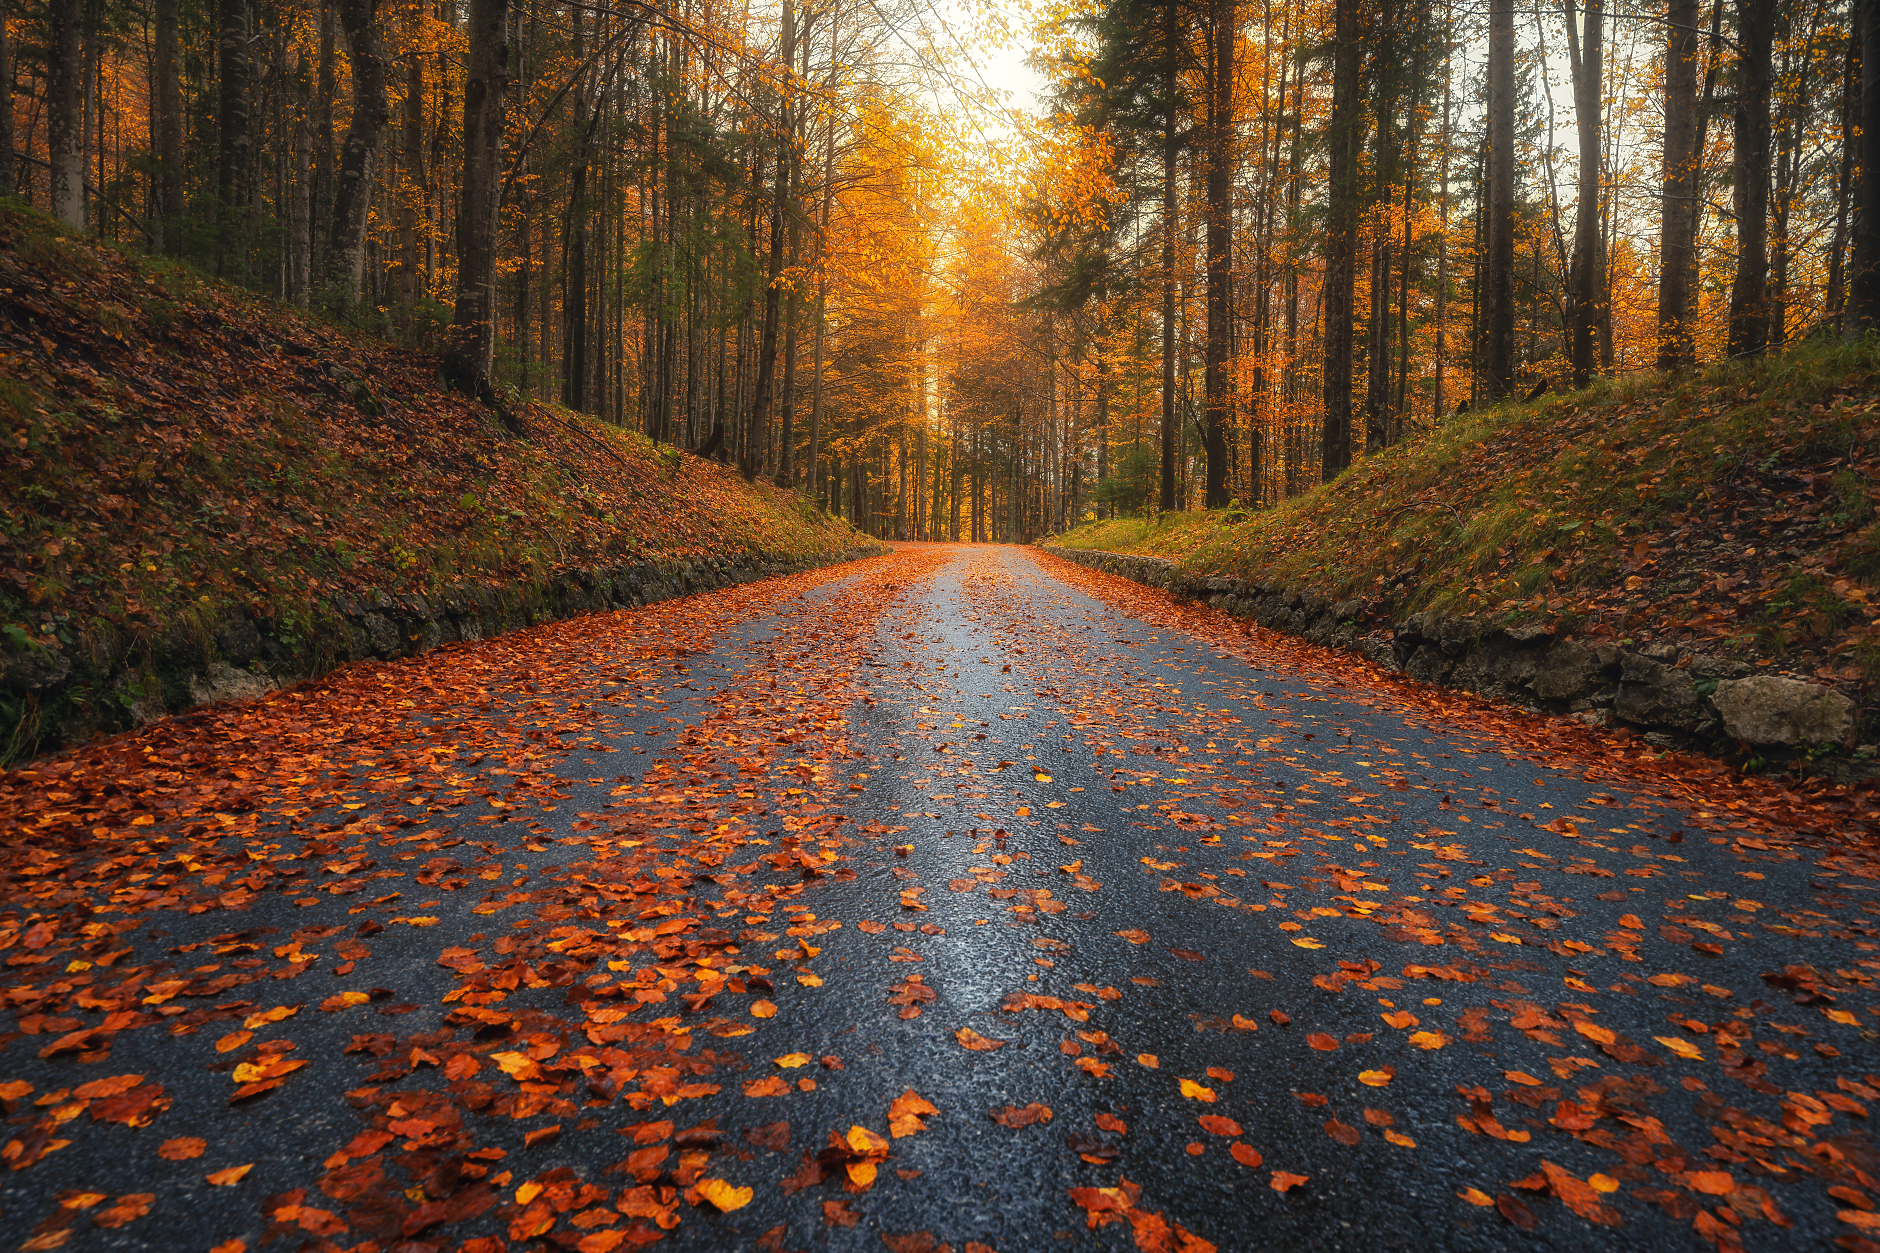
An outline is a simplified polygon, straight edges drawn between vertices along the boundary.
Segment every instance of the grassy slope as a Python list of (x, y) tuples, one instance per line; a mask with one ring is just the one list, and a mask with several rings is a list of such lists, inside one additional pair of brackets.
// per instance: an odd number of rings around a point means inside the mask
[(1064, 545), (1173, 557), (1187, 568), (1322, 591), (1337, 598), (1363, 596), (1394, 621), (1425, 608), (1510, 619), (1548, 617), (1588, 637), (1691, 642), (1715, 652), (1783, 658), (1790, 667), (1860, 685), (1880, 679), (1880, 631), (1871, 621), (1880, 562), (1880, 527), (1873, 522), (1880, 469), (1880, 347), (1811, 344), (1778, 359), (1673, 379), (1647, 376), (1604, 383), (1588, 390), (1456, 417), (1421, 437), (1363, 461), (1334, 482), (1252, 517), (1235, 510), (1087, 524), (1060, 538)]
[(459, 583), (543, 584), (560, 569), (715, 556), (805, 560), (866, 544), (844, 523), (817, 512), (798, 497), (555, 406), (521, 406), (515, 434), (480, 406), (440, 391), (430, 359), (364, 338), (174, 266), (148, 262), (60, 232), (39, 216), (0, 201), (0, 635), (0, 649), (56, 640), (58, 647), (135, 654), (139, 641), (243, 611), (289, 630), (321, 601), (376, 592), (424, 594)]

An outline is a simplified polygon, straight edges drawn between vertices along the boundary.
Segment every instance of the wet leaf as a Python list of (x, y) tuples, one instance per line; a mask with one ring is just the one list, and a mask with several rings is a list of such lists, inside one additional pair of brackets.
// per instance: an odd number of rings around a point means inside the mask
[(1237, 1143), (1229, 1146), (1229, 1152), (1235, 1161), (1248, 1168), (1257, 1168), (1263, 1164), (1263, 1157), (1258, 1151), (1243, 1143)]
[(1274, 1190), (1283, 1193), (1309, 1182), (1310, 1177), (1286, 1172), (1274, 1171), (1269, 1184)]
[(750, 1203), (755, 1192), (752, 1187), (739, 1187), (717, 1178), (702, 1178), (695, 1185), (698, 1195), (721, 1212), (729, 1212), (742, 1208)]
[(209, 1184), (216, 1186), (231, 1186), (241, 1181), (253, 1168), (253, 1163), (226, 1168), (206, 1175), (206, 1179)]
[(1007, 1041), (988, 1038), (978, 1033), (969, 1027), (959, 1028), (955, 1035), (957, 1040), (964, 1048), (975, 1051), (991, 1051), (1004, 1047)]

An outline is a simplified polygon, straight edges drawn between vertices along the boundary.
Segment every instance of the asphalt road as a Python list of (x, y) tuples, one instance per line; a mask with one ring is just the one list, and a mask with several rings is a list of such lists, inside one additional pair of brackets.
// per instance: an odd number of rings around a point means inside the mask
[[(1535, 753), (1517, 715), (1417, 694), (1352, 662), (1016, 548), (911, 545), (852, 567), (552, 627), (361, 672), (299, 697), (281, 741), (241, 749), (254, 822), (198, 831), (172, 888), (107, 861), (127, 845), (71, 843), (61, 911), (15, 858), (0, 946), (55, 958), (14, 964), (18, 1024), (0, 1059), (15, 1168), (0, 1175), (0, 1230), (30, 1248), (587, 1249), (1034, 1249), (1821, 1248), (1860, 1238), (1880, 1174), (1866, 1118), (1880, 1082), (1874, 935), (1880, 880), (1843, 846), (1795, 841), (1667, 795), (1662, 778), (1589, 772), (1590, 758)], [(76, 1001), (132, 970), (134, 1024), (42, 1058), (46, 1045), (113, 1012)], [(141, 1127), (114, 1120), (80, 1085), (127, 1074), (165, 1090)], [(276, 871), (245, 894), (215, 876), (214, 857)], [(306, 1062), (269, 1091), (230, 1097), (280, 1056)], [(182, 802), (168, 802), (130, 838), (189, 831)], [(247, 982), (208, 992), (220, 958), (249, 961)], [(18, 1166), (49, 1119), (65, 1145)], [(55, 940), (27, 949), (33, 912), (58, 921)], [(67, 966), (129, 947), (75, 987)], [(201, 1154), (168, 1161), (158, 1146), (193, 1136)], [(240, 1181), (216, 1186), (205, 1174), (245, 1163)]]

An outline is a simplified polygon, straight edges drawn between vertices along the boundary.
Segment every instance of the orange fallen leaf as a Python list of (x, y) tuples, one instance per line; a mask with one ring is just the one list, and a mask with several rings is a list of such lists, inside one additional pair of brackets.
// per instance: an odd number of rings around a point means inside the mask
[(1572, 1024), (1576, 1032), (1598, 1044), (1607, 1045), (1615, 1043), (1617, 1038), (1616, 1033), (1604, 1026), (1583, 1020), (1577, 1020)]
[(957, 1041), (966, 1049), (976, 1051), (991, 1051), (1004, 1047), (1008, 1041), (989, 1038), (978, 1033), (969, 1027), (963, 1027), (955, 1033)]
[(1230, 1155), (1238, 1162), (1248, 1168), (1258, 1168), (1263, 1162), (1263, 1157), (1259, 1152), (1246, 1144), (1237, 1142), (1229, 1147)]
[(1495, 1203), (1494, 1198), (1477, 1188), (1472, 1187), (1456, 1193), (1459, 1198), (1479, 1207), (1492, 1207)]
[(217, 1040), (215, 1047), (218, 1053), (224, 1053), (232, 1051), (241, 1047), (251, 1039), (253, 1035), (252, 1031), (243, 1030), (229, 1033)]
[(236, 1184), (252, 1170), (253, 1164), (249, 1163), (224, 1169), (207, 1175), (206, 1179), (209, 1184), (216, 1186), (230, 1186)]
[(1722, 1196), (1732, 1194), (1737, 1188), (1733, 1177), (1728, 1171), (1698, 1171), (1681, 1175), (1679, 1179), (1694, 1191), (1709, 1195)]
[(1159, 1056), (1149, 1053), (1141, 1053), (1136, 1056), (1139, 1064), (1146, 1068), (1154, 1069), (1159, 1068)]
[(1388, 1085), (1394, 1077), (1394, 1068), (1386, 1067), (1385, 1068), (1364, 1070), (1359, 1073), (1359, 1081), (1367, 1086), (1378, 1087), (1383, 1087)]
[(1148, 932), (1137, 929), (1128, 929), (1112, 933), (1133, 944), (1139, 945), (1147, 943), (1151, 938)]
[(1383, 1133), (1384, 1138), (1389, 1142), (1400, 1147), (1411, 1148), (1417, 1147), (1415, 1141), (1406, 1135), (1391, 1129), (1386, 1129)]
[(1213, 1103), (1217, 1096), (1212, 1089), (1188, 1079), (1179, 1079), (1180, 1094), (1187, 1098), (1200, 1100), (1207, 1103)]
[(1203, 1129), (1213, 1134), (1228, 1137), (1238, 1137), (1243, 1133), (1240, 1124), (1227, 1117), (1209, 1114), (1200, 1116), (1198, 1120)]
[(777, 1012), (775, 1004), (768, 1000), (758, 1000), (751, 1005), (749, 1011), (751, 1016), (762, 1019), (767, 1019), (774, 1016)]
[(699, 1196), (709, 1202), (721, 1212), (730, 1212), (749, 1204), (755, 1194), (752, 1187), (737, 1187), (722, 1179), (702, 1178), (695, 1186)]
[(1307, 1042), (1312, 1049), (1319, 1051), (1334, 1051), (1340, 1046), (1337, 1038), (1326, 1033), (1319, 1032), (1308, 1035)]
[(1450, 1038), (1445, 1033), (1437, 1032), (1420, 1031), (1411, 1034), (1408, 1041), (1420, 1049), (1427, 1050), (1440, 1049), (1450, 1042)]
[(159, 1146), (158, 1153), (161, 1158), (172, 1161), (188, 1160), (201, 1156), (206, 1148), (206, 1142), (203, 1138), (189, 1137), (181, 1137), (165, 1141)]
[(1274, 1171), (1269, 1185), (1276, 1191), (1284, 1193), (1309, 1181), (1310, 1177), (1286, 1172)]

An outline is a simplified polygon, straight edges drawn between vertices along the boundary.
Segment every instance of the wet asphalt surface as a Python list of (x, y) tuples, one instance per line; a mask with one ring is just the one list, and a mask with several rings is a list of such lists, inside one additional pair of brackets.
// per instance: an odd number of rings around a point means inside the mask
[[(483, 862), (540, 882), (561, 873), (589, 798), (643, 779), (762, 662), (810, 691), (847, 684), (857, 691), (821, 789), (840, 796), (842, 877), (766, 875), (822, 926), (815, 956), (780, 961), (785, 919), (741, 923), (739, 960), (768, 968), (777, 1012), (750, 1033), (715, 1041), (722, 1091), (647, 1113), (591, 1100), (555, 1139), (524, 1148), (533, 1121), (466, 1115), (518, 1184), (560, 1167), (607, 1188), (626, 1124), (663, 1117), (724, 1131), (705, 1173), (754, 1190), (750, 1204), (725, 1214), (685, 1205), (659, 1248), (872, 1248), (913, 1232), (1005, 1250), (1138, 1247), (1145, 1228), (1118, 1220), (1091, 1230), (1071, 1190), (1140, 1185), (1135, 1206), (1224, 1249), (1704, 1248), (1714, 1241), (1636, 1189), (1681, 1191), (1716, 1214), (1721, 1200), (1676, 1182), (1681, 1173), (1723, 1170), (1770, 1193), (1787, 1227), (1745, 1205), (1722, 1218), (1749, 1248), (1824, 1248), (1849, 1231), (1803, 1150), (1707, 1156), (1721, 1108), (1781, 1121), (1783, 1093), (1840, 1091), (1880, 1070), (1871, 1004), (1880, 882), (1821, 868), (1822, 849), (1751, 849), (1654, 800), (1502, 744), (1491, 725), (1445, 724), (1373, 690), (1338, 661), (1225, 622), (1200, 635), (1124, 615), (1018, 549), (915, 549), (803, 583), (774, 616), (752, 616), (681, 660), (684, 687), (609, 713), (611, 731), (552, 760), (564, 804), (539, 790), (495, 826), (432, 811), (425, 827), (485, 843)], [(61, 1248), (201, 1249), (268, 1236), (259, 1198), (316, 1185), (328, 1158), (369, 1124), (346, 1100), (380, 1063), (339, 1051), (353, 1034), (437, 1032), (458, 979), (437, 953), (499, 932), (465, 891), (424, 898), (436, 925), (377, 934), (362, 969), (392, 1015), (298, 1013), (255, 1034), (293, 1039), (308, 1068), (262, 1099), (234, 1108), (216, 1039), (240, 1022), (122, 1032), (105, 1061), (39, 1060), (29, 1034), (0, 1052), (0, 1079), (34, 1083), (13, 1124), (39, 1095), (104, 1075), (144, 1073), (174, 1104), (141, 1129), (75, 1120), (70, 1145), (0, 1179), (0, 1229), (19, 1246), (71, 1191), (155, 1196), (149, 1214), (112, 1229), (74, 1222)], [(895, 1140), (873, 1187), (854, 1195), (829, 1182), (787, 1194), (778, 1183), (851, 1124), (886, 1133), (887, 1105), (910, 1088), (938, 1108), (923, 1130)], [(259, 895), (241, 914), (164, 912), (140, 918), (138, 955), (272, 926), (358, 925), (353, 915), (298, 907), (283, 893)], [(1550, 1124), (1558, 1100), (1603, 1079), (1640, 1080), (1622, 1139), (1650, 1121), (1650, 1153), (1603, 1147)], [(498, 1211), (418, 1234), (277, 1230), (268, 1247), (455, 1249), (482, 1235), (525, 1249)], [(1544, 1192), (1510, 1188), (1543, 1165), (1617, 1181), (1618, 1226), (1592, 1224)], [(1796, 962), (1842, 972), (1844, 1025), (1759, 978)], [(870, 566), (907, 566), (846, 642), (824, 634)], [(1809, 1136), (1834, 1142), (1847, 1170), (1880, 1176), (1862, 1117), (1838, 1111)], [(350, 988), (319, 968), (265, 991), (241, 990), (259, 1009)], [(1568, 1024), (1585, 1018), (1644, 1048), (1653, 1065), (1624, 1063)], [(1767, 1092), (1718, 1066), (1717, 1025), (1731, 1025)], [(748, 1098), (740, 1085), (768, 1074), (814, 1074), (815, 1090)], [(1539, 1222), (1531, 1232), (1458, 1194), (1517, 1195)], [(904, 1020), (888, 992), (915, 973), (934, 996)], [(1478, 1086), (1512, 1141), (1464, 1128)], [(164, 1162), (155, 1144), (185, 1134), (209, 1141), (203, 1157)], [(1012, 1129), (991, 1110), (1048, 1105), (1050, 1120)], [(752, 840), (780, 841), (784, 807), (753, 815)], [(745, 1129), (787, 1120), (787, 1148), (750, 1144)], [(1083, 1022), (1056, 1008), (1000, 1009), (1025, 993), (1074, 1003)], [(780, 1072), (769, 1059), (794, 1052), (842, 1063)], [(240, 1185), (209, 1187), (204, 1172), (253, 1162)], [(961, 1027), (1007, 1043), (992, 1052), (961, 1048)], [(1469, 980), (1407, 977), (1407, 966), (1460, 968)], [(579, 1019), (556, 988), (531, 1003)], [(1685, 1038), (1702, 1060), (1683, 1059), (1654, 1037)], [(1284, 1194), (1270, 1186), (1276, 1170), (1308, 1178)], [(1237, 1136), (1204, 1128), (1202, 1115), (1232, 1120)], [(384, 919), (413, 907), (409, 898), (366, 912)], [(278, 820), (285, 834), (335, 813)], [(1552, 1022), (1513, 1027), (1524, 1004)], [(1414, 1030), (1443, 1033), (1439, 1048), (1416, 1047)], [(814, 753), (814, 735), (776, 751)], [(1544, 828), (1567, 814), (1577, 837)]]

